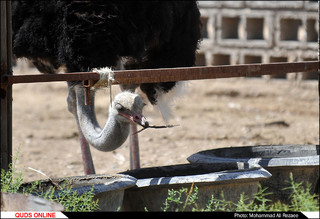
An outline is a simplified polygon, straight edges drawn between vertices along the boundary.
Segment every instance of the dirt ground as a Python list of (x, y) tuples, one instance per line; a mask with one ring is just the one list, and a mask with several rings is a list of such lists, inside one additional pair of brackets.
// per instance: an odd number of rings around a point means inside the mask
[[(192, 81), (188, 83), (187, 92), (173, 107), (174, 115), (168, 124), (177, 124), (181, 126), (165, 129), (147, 129), (139, 134), (141, 167), (147, 167), (187, 163), (187, 157), (198, 151), (222, 147), (279, 144), (318, 144), (319, 138), (319, 108), (318, 85), (317, 80), (296, 82), (280, 79), (267, 80), (259, 78), (234, 78), (226, 79)], [(75, 119), (67, 110), (66, 98), (67, 94), (67, 86), (63, 81), (53, 83), (23, 84), (14, 85), (13, 94), (13, 154), (20, 150), (16, 167), (23, 171), (24, 181), (46, 178), (36, 172), (32, 171), (28, 167), (40, 170), (51, 177), (58, 177), (83, 175), (83, 168)], [(92, 154), (97, 174), (110, 174), (124, 171), (129, 168), (129, 148), (127, 139), (124, 145), (112, 152), (101, 152), (91, 147)], [(97, 93), (96, 111), (99, 122), (102, 127), (106, 121), (109, 102), (109, 92), (106, 88)], [(164, 123), (158, 111), (148, 104), (144, 113), (151, 125), (163, 125)], [(14, 68), (14, 74), (37, 74), (36, 69), (20, 69)], [(120, 91), (117, 86), (113, 86), (113, 95)]]

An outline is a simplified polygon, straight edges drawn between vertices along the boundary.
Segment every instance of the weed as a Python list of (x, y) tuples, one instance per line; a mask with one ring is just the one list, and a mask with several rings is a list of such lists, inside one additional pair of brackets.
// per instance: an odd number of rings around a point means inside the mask
[(223, 191), (221, 192), (220, 197), (217, 198), (212, 195), (210, 200), (206, 204), (205, 208), (199, 208), (196, 202), (198, 194), (198, 187), (192, 184), (190, 189), (184, 188), (178, 190), (170, 189), (168, 191), (168, 196), (164, 203), (164, 208), (160, 208), (164, 211), (185, 211), (189, 205), (192, 211), (226, 211), (239, 212), (244, 211), (248, 212), (287, 211), (295, 212), (300, 211), (319, 211), (319, 207), (318, 196), (314, 194), (310, 194), (311, 187), (309, 183), (305, 188), (301, 182), (294, 182), (293, 176), (291, 172), (290, 176), (289, 187), (283, 188), (286, 190), (292, 190), (290, 197), (290, 203), (286, 204), (279, 201), (273, 203), (266, 197), (272, 193), (266, 193), (267, 188), (262, 188), (260, 184), (258, 191), (254, 196), (253, 200), (249, 201), (249, 198), (244, 193), (240, 195), (239, 200), (237, 203), (225, 200)]
[(73, 191), (71, 186), (63, 185), (57, 190), (59, 195), (56, 195), (56, 188), (52, 187), (46, 191), (42, 191), (39, 195), (38, 187), (40, 182), (38, 181), (33, 182), (31, 186), (26, 188), (24, 187), (22, 188), (23, 179), (22, 175), (22, 171), (16, 171), (15, 164), (18, 158), (14, 158), (13, 163), (9, 164), (9, 170), (7, 171), (1, 168), (1, 192), (16, 193), (22, 191), (23, 194), (38, 194), (38, 196), (44, 198), (48, 200), (55, 201), (61, 204), (65, 207), (65, 211), (69, 211), (84, 212), (93, 211), (98, 209), (98, 200), (93, 199), (94, 195), (93, 190), (94, 188), (82, 194), (78, 194), (77, 191)]
[(23, 181), (22, 172), (23, 171), (20, 171), (18, 172), (15, 165), (16, 164), (19, 151), (17, 152), (17, 156), (13, 157), (13, 159), (12, 163), (9, 164), (9, 169), (10, 170), (6, 171), (3, 169), (1, 169), (1, 192), (15, 193), (18, 192), (19, 189)]
[[(319, 211), (319, 196), (310, 194), (311, 189), (311, 185), (307, 183), (305, 187), (304, 187), (302, 182), (294, 182), (293, 176), (291, 172), (290, 177), (289, 186), (282, 189), (287, 190), (291, 190), (290, 200), (289, 204), (278, 202), (273, 203), (266, 197), (272, 193), (266, 193), (267, 188), (263, 188), (259, 185), (258, 191), (254, 196), (253, 200), (249, 201), (250, 200), (244, 193), (240, 195), (239, 200), (237, 203), (225, 200), (223, 190), (218, 198), (211, 196), (204, 208), (200, 208), (197, 202), (198, 198), (198, 187), (192, 184), (190, 188), (182, 188), (178, 190), (170, 189), (168, 191), (168, 195), (161, 210), (164, 211), (230, 211), (253, 211), (251, 212), (261, 211), (265, 212), (270, 211)], [(58, 202), (64, 206), (66, 211), (93, 211), (98, 209), (98, 200), (93, 199), (94, 194), (93, 189), (80, 195), (75, 191), (73, 191), (71, 186), (63, 185), (58, 190), (60, 195), (56, 195), (56, 191), (54, 187), (40, 193), (39, 197)], [(7, 171), (1, 169), (1, 192), (16, 193), (20, 191), (23, 180), (22, 171), (17, 171), (15, 164), (18, 158), (14, 158), (13, 163), (9, 165), (9, 170)], [(35, 181), (31, 186), (22, 190), (22, 194), (33, 194), (38, 192), (39, 181)]]
[(311, 189), (311, 185), (308, 183), (306, 183), (306, 187), (302, 186), (302, 182), (298, 183), (294, 182), (293, 175), (294, 174), (290, 173), (290, 186), (286, 188), (283, 189), (288, 190), (292, 190), (292, 192), (290, 196), (291, 200), (290, 206), (286, 206), (290, 209), (288, 210), (297, 211), (319, 211), (319, 205), (317, 195), (313, 194), (311, 195), (310, 193)]

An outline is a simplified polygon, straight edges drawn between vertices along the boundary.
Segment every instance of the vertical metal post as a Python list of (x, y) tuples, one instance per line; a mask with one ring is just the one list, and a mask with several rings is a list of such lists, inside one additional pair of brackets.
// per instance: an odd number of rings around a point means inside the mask
[(8, 170), (9, 165), (12, 161), (12, 86), (8, 84), (2, 76), (7, 74), (8, 75), (12, 75), (11, 58), (12, 58), (11, 45), (12, 42), (11, 37), (11, 1), (0, 1), (1, 6), (0, 23), (1, 32), (0, 41), (0, 47), (1, 53), (0, 58), (1, 62), (0, 85), (1, 83), (0, 92), (0, 130), (1, 152), (1, 169)]
[[(318, 94), (319, 102), (318, 100), (319, 106), (318, 110), (319, 109), (320, 109), (320, 65), (318, 68)], [(320, 35), (318, 32), (318, 45), (320, 45)], [(320, 53), (318, 49), (318, 61), (320, 61)], [(318, 112), (319, 124), (320, 126), (320, 111)], [(320, 5), (320, 1), (318, 1), (318, 10), (319, 12)], [(318, 142), (320, 145), (320, 135), (319, 138)], [(317, 184), (318, 186), (319, 188), (319, 179)]]

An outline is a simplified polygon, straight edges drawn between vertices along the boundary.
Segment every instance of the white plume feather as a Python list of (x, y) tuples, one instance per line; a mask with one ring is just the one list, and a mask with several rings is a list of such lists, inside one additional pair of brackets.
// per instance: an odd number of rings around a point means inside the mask
[(185, 81), (180, 81), (178, 82), (177, 82), (174, 88), (167, 93), (164, 93), (164, 92), (160, 90), (156, 90), (157, 94), (156, 93), (157, 100), (157, 104), (156, 104), (166, 124), (173, 115), (172, 108), (175, 103), (186, 94), (187, 90), (187, 85), (189, 84)]

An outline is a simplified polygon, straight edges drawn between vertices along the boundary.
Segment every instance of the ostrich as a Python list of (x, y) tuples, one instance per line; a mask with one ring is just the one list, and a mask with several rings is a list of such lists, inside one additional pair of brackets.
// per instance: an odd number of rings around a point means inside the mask
[[(122, 145), (128, 137), (130, 124), (135, 123), (147, 128), (149, 125), (146, 119), (142, 114), (142, 110), (145, 104), (142, 98), (137, 94), (131, 92), (125, 91), (116, 95), (109, 107), (109, 112), (108, 119), (104, 127), (102, 129), (97, 122), (93, 103), (89, 105), (85, 105), (85, 94), (81, 86), (76, 86), (69, 92), (68, 101), (69, 110), (75, 117), (77, 121), (79, 132), (81, 134), (80, 138), (83, 162), (84, 162), (85, 173), (90, 174), (94, 173), (94, 167), (91, 158), (91, 154), (88, 145), (89, 142), (92, 146), (101, 151), (111, 151), (116, 149)], [(94, 101), (93, 97), (92, 101)]]
[[(46, 1), (28, 0), (28, 1), (12, 1), (12, 29), (13, 53), (17, 59), (24, 57), (32, 61), (40, 72), (51, 74), (67, 72), (83, 72), (98, 67), (114, 67), (120, 59), (126, 69), (137, 69), (181, 67), (193, 66), (195, 61), (195, 54), (200, 38), (200, 13), (196, 2), (192, 1), (94, 1), (64, 1), (56, 0)], [(133, 93), (138, 87), (146, 94), (147, 98), (152, 105), (158, 105), (160, 110), (168, 108), (163, 100), (166, 94), (179, 87), (179, 82), (149, 83), (121, 86), (123, 93), (118, 94), (110, 106), (108, 121), (102, 130), (97, 123), (94, 108), (94, 91), (91, 91), (92, 104), (87, 107), (84, 103), (84, 90), (78, 81), (68, 82), (69, 93), (67, 99), (69, 111), (75, 116), (78, 126), (82, 152), (84, 162), (91, 157), (88, 143), (99, 150), (104, 151), (113, 150), (122, 145), (128, 134), (130, 121), (140, 125), (147, 126), (147, 121), (141, 114), (143, 106), (141, 97)], [(93, 164), (85, 166), (85, 173), (94, 173)]]

